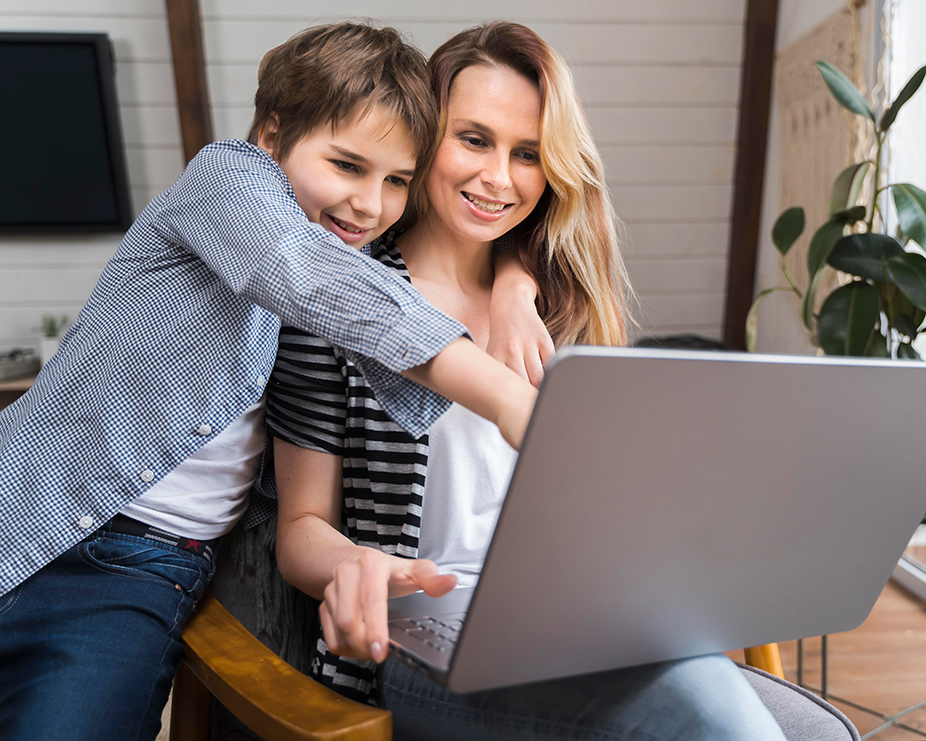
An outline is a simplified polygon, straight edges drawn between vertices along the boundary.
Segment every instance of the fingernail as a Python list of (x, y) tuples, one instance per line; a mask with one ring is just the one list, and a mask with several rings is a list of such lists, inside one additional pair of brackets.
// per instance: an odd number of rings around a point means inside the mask
[(382, 649), (382, 645), (378, 642), (373, 642), (371, 645), (371, 651), (374, 658), (378, 660), (380, 656)]

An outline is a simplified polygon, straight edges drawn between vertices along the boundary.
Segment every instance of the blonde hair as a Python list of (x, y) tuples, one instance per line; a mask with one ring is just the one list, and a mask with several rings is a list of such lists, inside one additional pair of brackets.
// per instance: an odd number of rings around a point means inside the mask
[(523, 262), (538, 283), (538, 310), (557, 346), (568, 344), (619, 345), (627, 344), (627, 276), (620, 253), (619, 233), (623, 229), (613, 210), (605, 181), (603, 165), (576, 92), (572, 74), (562, 57), (534, 32), (520, 24), (496, 21), (463, 31), (437, 49), (430, 60), (432, 87), (439, 101), (443, 126), (455, 75), (469, 66), (507, 66), (537, 84), (541, 96), (540, 157), (548, 186), (535, 211), (516, 229)]

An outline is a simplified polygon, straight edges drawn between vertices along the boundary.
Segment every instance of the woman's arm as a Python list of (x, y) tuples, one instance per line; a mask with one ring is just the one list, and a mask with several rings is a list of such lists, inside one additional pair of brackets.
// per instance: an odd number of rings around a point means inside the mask
[(536, 310), (537, 284), (522, 262), (515, 247), (510, 247), (498, 253), (495, 258), (495, 276), (490, 307), (490, 333), (487, 352), (537, 387), (542, 380), (544, 366), (555, 351), (551, 337)]
[(453, 575), (439, 575), (434, 562), (400, 558), (354, 544), (340, 532), (342, 457), (296, 446), (276, 438), (274, 448), (278, 496), (277, 559), (281, 574), (288, 583), (322, 601), (320, 617), (327, 646), (333, 653), (362, 659), (385, 660), (388, 651), (387, 598), (422, 590), (433, 596), (440, 596), (455, 587), (456, 579)]

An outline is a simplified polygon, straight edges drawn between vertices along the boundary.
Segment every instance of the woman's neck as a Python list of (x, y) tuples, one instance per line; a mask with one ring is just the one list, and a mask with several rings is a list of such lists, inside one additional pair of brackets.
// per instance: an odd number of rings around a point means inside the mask
[(413, 281), (424, 281), (437, 285), (443, 290), (457, 291), (467, 295), (478, 294), (491, 289), (494, 277), (492, 257), (492, 243), (467, 240), (447, 230), (437, 220), (425, 217), (399, 238), (399, 245), (402, 255)]

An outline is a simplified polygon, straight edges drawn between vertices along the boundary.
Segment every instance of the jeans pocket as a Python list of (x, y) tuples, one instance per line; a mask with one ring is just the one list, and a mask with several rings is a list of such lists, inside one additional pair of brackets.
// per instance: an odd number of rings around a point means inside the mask
[(0, 596), (0, 616), (4, 615), (7, 611), (9, 611), (17, 601), (23, 588), (21, 583), (3, 596)]
[(80, 554), (85, 562), (103, 572), (133, 578), (168, 584), (174, 588), (178, 585), (195, 600), (199, 598), (204, 587), (208, 570), (205, 560), (160, 547), (143, 538), (103, 533), (84, 541), (80, 546)]

